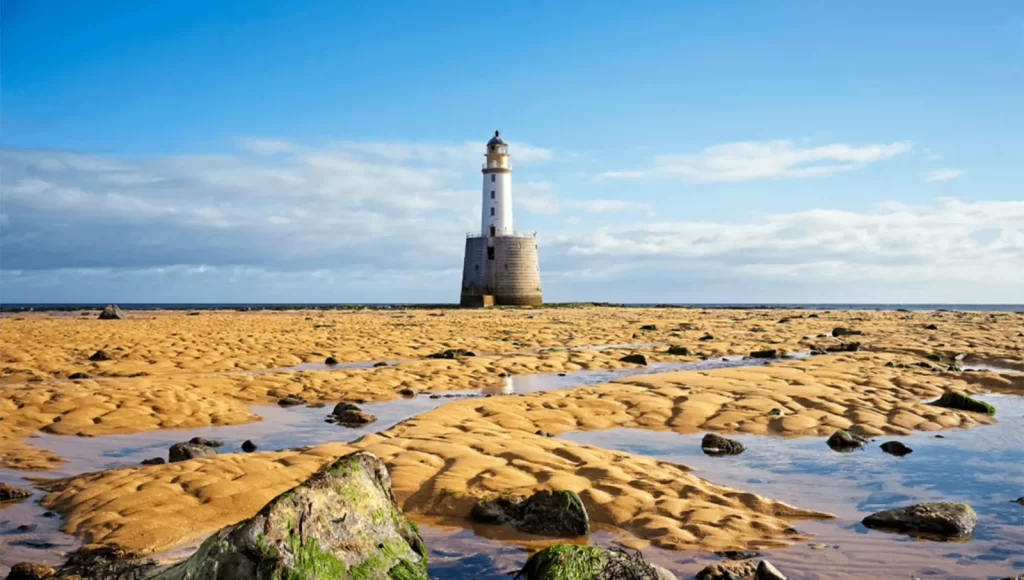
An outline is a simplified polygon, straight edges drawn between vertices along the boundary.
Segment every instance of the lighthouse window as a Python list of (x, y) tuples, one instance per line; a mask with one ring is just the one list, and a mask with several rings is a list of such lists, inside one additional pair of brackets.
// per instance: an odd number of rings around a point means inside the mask
[(487, 253), (489, 261), (490, 260), (494, 260), (494, 248), (493, 246), (487, 248)]
[(492, 183), (495, 182), (496, 176), (496, 175), (492, 173), (490, 177), (491, 177), (491, 181)]
[(495, 208), (491, 207), (493, 208), (490, 208), (490, 215), (493, 216), (495, 215)]
[(490, 195), (491, 199), (495, 199), (495, 191), (492, 190), (490, 193)]

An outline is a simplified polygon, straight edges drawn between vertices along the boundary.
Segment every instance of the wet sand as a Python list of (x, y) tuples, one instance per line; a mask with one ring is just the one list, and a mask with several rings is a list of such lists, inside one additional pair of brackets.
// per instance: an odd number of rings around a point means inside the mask
[[(31, 445), (33, 432), (82, 436), (246, 423), (260, 419), (249, 405), (268, 403), (291, 392), (321, 401), (394, 399), (401, 388), (440, 392), (493, 385), (501, 373), (519, 375), (631, 366), (617, 360), (627, 352), (644, 352), (653, 360), (697, 360), (664, 354), (666, 343), (686, 346), (711, 358), (772, 348), (793, 353), (860, 340), (862, 351), (819, 356), (756, 367), (634, 376), (606, 384), (508, 397), (456, 400), (361, 440), (290, 451), (228, 454), (169, 465), (120, 468), (49, 483), (45, 504), (65, 515), (64, 529), (91, 542), (115, 543), (149, 553), (179, 546), (252, 514), (273, 496), (298, 482), (328, 460), (356, 446), (374, 452), (388, 463), (399, 502), (414, 516), (464, 519), (475, 497), (497, 493), (525, 493), (545, 487), (578, 490), (595, 522), (620, 532), (619, 543), (681, 550), (784, 546), (807, 539), (797, 518), (825, 517), (822, 511), (793, 506), (704, 480), (682, 466), (631, 453), (607, 450), (535, 434), (539, 429), (554, 434), (624, 427), (690, 433), (705, 431), (792, 436), (826, 435), (841, 427), (871, 435), (903, 434), (993, 423), (992, 417), (923, 404), (950, 387), (974, 393), (997, 389), (1019, 392), (1019, 381), (983, 373), (927, 370), (910, 364), (938, 354), (944, 369), (960, 352), (993, 365), (1016, 365), (1022, 360), (1021, 315), (1008, 313), (898, 312), (582, 308), (540, 310), (233, 313), (132, 313), (129, 321), (100, 321), (38, 315), (3, 317), (0, 442), (5, 467), (44, 470), (60, 465), (62, 457)], [(272, 370), (334, 356), (343, 362), (414, 359), (449, 348), (465, 348), (494, 355), (446, 360), (413, 360), (384, 368), (295, 371)], [(516, 355), (539, 348), (647, 342), (638, 348), (561, 350)], [(859, 329), (863, 336), (822, 337), (838, 325)], [(85, 359), (101, 346), (115, 357), (95, 364)], [(65, 381), (72, 372), (88, 372), (92, 379)]]

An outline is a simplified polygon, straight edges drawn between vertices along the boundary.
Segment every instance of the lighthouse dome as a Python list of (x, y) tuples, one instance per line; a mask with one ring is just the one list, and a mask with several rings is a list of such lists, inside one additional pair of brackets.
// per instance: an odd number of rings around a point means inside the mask
[(496, 130), (493, 138), (490, 139), (487, 144), (488, 146), (501, 145), (507, 145), (507, 143), (501, 138), (498, 130)]

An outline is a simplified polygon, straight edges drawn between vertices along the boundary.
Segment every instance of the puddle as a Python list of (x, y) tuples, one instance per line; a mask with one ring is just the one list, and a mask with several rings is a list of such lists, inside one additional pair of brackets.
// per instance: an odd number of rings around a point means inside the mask
[[(905, 437), (879, 437), (864, 451), (837, 454), (828, 448), (823, 437), (789, 439), (769, 436), (728, 435), (748, 447), (740, 456), (712, 458), (703, 454), (699, 445), (703, 434), (683, 435), (671, 432), (622, 429), (564, 434), (562, 438), (599, 447), (646, 455), (692, 467), (695, 474), (713, 481), (804, 507), (837, 514), (836, 521), (797, 521), (796, 528), (817, 535), (808, 544), (769, 552), (765, 555), (784, 572), (799, 578), (908, 578), (914, 576), (940, 576), (944, 578), (1001, 578), (1024, 570), (1024, 508), (1010, 501), (1024, 494), (1024, 398), (1012, 395), (990, 395), (978, 397), (996, 406), (999, 424), (971, 429), (921, 432)], [(970, 542), (950, 543), (915, 540), (902, 535), (868, 530), (858, 522), (871, 512), (914, 503), (934, 501), (968, 502), (978, 513), (979, 523)], [(879, 443), (897, 438), (915, 451), (901, 459), (881, 452)], [(693, 574), (698, 568), (681, 561), (669, 568)], [(651, 549), (658, 559), (680, 556)]]

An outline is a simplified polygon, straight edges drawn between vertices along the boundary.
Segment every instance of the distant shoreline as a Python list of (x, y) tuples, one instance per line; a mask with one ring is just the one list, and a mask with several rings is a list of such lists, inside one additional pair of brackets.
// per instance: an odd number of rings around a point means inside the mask
[[(545, 303), (541, 308), (566, 308), (589, 307), (712, 309), (842, 310), (969, 311), (1024, 312), (1024, 304), (957, 304), (805, 303), (619, 303), (600, 302)], [(320, 310), (462, 309), (458, 304), (450, 303), (435, 304), (399, 303), (186, 303), (119, 303), (119, 307), (125, 310), (169, 310), (173, 311), (212, 310), (259, 311)], [(102, 309), (107, 303), (11, 303), (0, 305), (0, 313), (94, 310)]]

